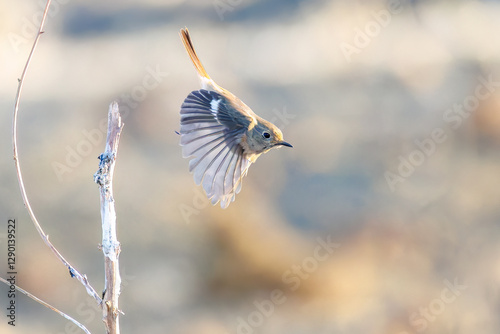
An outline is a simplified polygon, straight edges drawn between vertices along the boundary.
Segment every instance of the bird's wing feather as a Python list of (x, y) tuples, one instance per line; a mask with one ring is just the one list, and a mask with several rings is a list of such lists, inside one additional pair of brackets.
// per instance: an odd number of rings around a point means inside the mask
[(253, 120), (252, 116), (241, 113), (235, 110), (227, 99), (218, 92), (203, 90), (194, 91), (188, 95), (181, 107), (181, 144), (183, 148), (183, 157), (193, 157), (189, 163), (189, 168), (194, 174), (196, 185), (202, 183), (204, 190), (214, 205), (221, 200), (221, 207), (225, 208), (234, 200), (235, 196), (241, 189), (241, 180), (246, 174), (251, 163), (240, 144), (242, 137)]

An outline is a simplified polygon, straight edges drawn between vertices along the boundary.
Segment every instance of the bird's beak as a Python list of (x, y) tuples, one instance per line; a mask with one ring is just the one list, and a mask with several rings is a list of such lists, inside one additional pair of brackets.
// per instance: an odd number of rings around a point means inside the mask
[(276, 146), (284, 146), (292, 148), (294, 147), (290, 144), (284, 141), (282, 141), (277, 143), (276, 142)]

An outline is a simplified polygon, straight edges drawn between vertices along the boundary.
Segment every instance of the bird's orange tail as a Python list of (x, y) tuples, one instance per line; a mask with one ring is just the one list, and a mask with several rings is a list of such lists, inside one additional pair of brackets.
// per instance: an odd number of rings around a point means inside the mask
[(180, 30), (180, 34), (181, 38), (186, 50), (194, 65), (200, 77), (205, 78), (211, 80), (211, 79), (204, 68), (195, 51), (187, 28), (185, 28)]

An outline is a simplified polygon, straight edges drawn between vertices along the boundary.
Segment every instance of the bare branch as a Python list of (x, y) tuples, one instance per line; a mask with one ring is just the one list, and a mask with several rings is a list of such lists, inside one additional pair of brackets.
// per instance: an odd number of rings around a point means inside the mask
[(118, 300), (120, 292), (121, 279), (119, 271), (119, 263), (118, 259), (120, 251), (120, 244), (117, 239), (116, 230), (116, 214), (115, 210), (112, 185), (115, 163), (120, 136), (123, 126), (119, 112), (119, 107), (117, 102), (113, 102), (109, 107), (108, 120), (108, 130), (105, 151), (100, 157), (99, 169), (94, 176), (94, 181), (99, 185), (100, 191), (101, 214), (102, 220), (102, 249), (104, 254), (105, 268), (105, 289), (103, 313), (103, 320), (106, 325), (107, 333), (115, 334), (119, 334), (119, 315)]
[(86, 276), (79, 273), (59, 252), (52, 244), (40, 225), (31, 207), (25, 188), (22, 174), (18, 157), (17, 132), (17, 120), (20, 101), (23, 87), (28, 68), (41, 35), (42, 35), (44, 26), (51, 0), (48, 0), (42, 17), (41, 23), (30, 53), (24, 68), (20, 79), (19, 80), (14, 109), (12, 129), (13, 156), (22, 198), (25, 206), (34, 225), (44, 242), (68, 269), (70, 273), (71, 277), (75, 277), (78, 281), (82, 283), (86, 289), (88, 294), (91, 295), (99, 304), (103, 303), (100, 297), (88, 281)]
[(14, 284), (12, 284), (6, 280), (4, 278), (0, 277), (0, 281), (4, 283), (9, 286), (14, 286), (16, 290), (24, 294), (35, 301), (48, 308), (54, 311), (63, 317), (72, 322), (79, 327), (83, 331), (88, 334), (91, 334), (87, 328), (83, 325), (68, 315), (49, 304), (30, 293)]

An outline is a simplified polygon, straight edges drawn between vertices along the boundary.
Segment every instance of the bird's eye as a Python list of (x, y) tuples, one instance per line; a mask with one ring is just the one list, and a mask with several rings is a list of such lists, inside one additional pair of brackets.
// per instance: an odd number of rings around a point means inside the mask
[(269, 139), (271, 136), (269, 132), (263, 132), (263, 134), (262, 134), (264, 138)]

